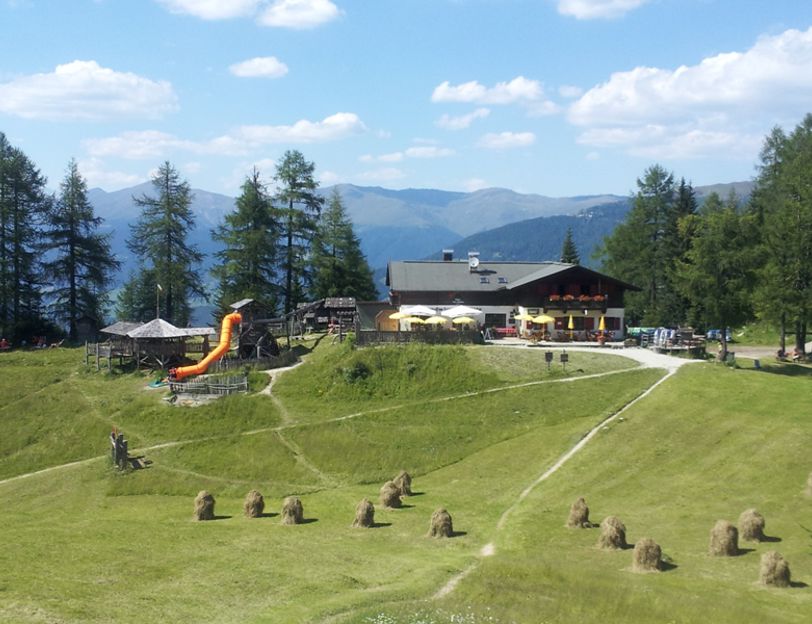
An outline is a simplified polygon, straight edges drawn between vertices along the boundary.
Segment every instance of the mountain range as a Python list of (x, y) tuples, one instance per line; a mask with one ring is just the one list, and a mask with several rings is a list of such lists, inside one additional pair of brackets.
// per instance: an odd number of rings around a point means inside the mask
[[(630, 206), (630, 198), (613, 194), (566, 197), (549, 197), (533, 194), (521, 194), (508, 189), (493, 188), (467, 193), (427, 189), (396, 190), (343, 184), (319, 189), (326, 198), (336, 189), (340, 194), (368, 260), (379, 280), (389, 260), (416, 259), (439, 257), (443, 248), (455, 248), (457, 257), (463, 256), (470, 250), (479, 250), (481, 259), (522, 260), (539, 261), (557, 259), (565, 233), (570, 227), (583, 263), (588, 264), (595, 248), (624, 218)], [(125, 245), (132, 225), (140, 214), (132, 198), (155, 194), (150, 182), (137, 186), (113, 192), (95, 188), (89, 191), (88, 197), (98, 215), (104, 219), (104, 230), (112, 233), (112, 249), (123, 263), (117, 282), (121, 283), (138, 264)], [(197, 245), (206, 257), (203, 268), (207, 272), (215, 261), (213, 254), (219, 249), (209, 234), (234, 207), (235, 198), (194, 188), (192, 208), (196, 218), (196, 227), (190, 235), (190, 242)], [(713, 191), (725, 197), (732, 189), (741, 197), (748, 197), (753, 183), (739, 182), (694, 188), (699, 201)]]

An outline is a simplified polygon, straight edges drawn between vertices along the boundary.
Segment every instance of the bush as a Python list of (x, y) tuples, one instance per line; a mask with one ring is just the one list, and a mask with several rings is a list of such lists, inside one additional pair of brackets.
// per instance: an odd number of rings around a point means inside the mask
[(362, 361), (356, 361), (355, 363), (348, 367), (342, 369), (343, 376), (346, 382), (352, 384), (357, 382), (357, 381), (366, 379), (372, 375), (372, 372), (368, 366)]

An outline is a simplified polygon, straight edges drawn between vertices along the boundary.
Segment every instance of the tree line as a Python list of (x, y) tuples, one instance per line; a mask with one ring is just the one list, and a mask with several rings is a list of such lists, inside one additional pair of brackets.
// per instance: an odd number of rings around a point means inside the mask
[[(780, 349), (785, 349), (786, 334), (793, 334), (795, 347), (804, 352), (812, 302), (812, 115), (808, 115), (788, 134), (777, 126), (766, 138), (758, 162), (754, 190), (746, 202), (732, 193), (724, 198), (712, 192), (700, 206), (690, 184), (658, 165), (652, 165), (639, 177), (631, 211), (597, 252), (604, 271), (641, 288), (626, 295), (626, 318), (630, 325), (659, 326), (691, 325), (706, 328), (735, 326), (754, 319), (763, 319), (780, 327)], [(722, 330), (722, 356), (728, 349)]]
[[(373, 277), (337, 189), (325, 204), (314, 178), (315, 165), (297, 151), (287, 151), (276, 165), (273, 193), (256, 168), (246, 177), (234, 209), (210, 235), (223, 245), (211, 274), (215, 281), (214, 293), (208, 293), (200, 265), (204, 256), (188, 239), (195, 226), (192, 189), (169, 161), (162, 164), (151, 180), (153, 193), (132, 198), (141, 215), (131, 227), (127, 246), (140, 262), (120, 290), (114, 307), (117, 318), (142, 322), (160, 317), (182, 327), (190, 322), (193, 299), (213, 300), (219, 314), (231, 303), (244, 298), (254, 298), (272, 314), (290, 312), (302, 301), (332, 296), (352, 296), (362, 300), (377, 298)], [(89, 201), (87, 184), (72, 159), (57, 194), (47, 193), (46, 180), (33, 162), (0, 133), (0, 334), (16, 344), (40, 334), (77, 336), (77, 322), (86, 317), (98, 325), (104, 322), (114, 274), (121, 266), (110, 249), (111, 234), (102, 232), (102, 221)]]

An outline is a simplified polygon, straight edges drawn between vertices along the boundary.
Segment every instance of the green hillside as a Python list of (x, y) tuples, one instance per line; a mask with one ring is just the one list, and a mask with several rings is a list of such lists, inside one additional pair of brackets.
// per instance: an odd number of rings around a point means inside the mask
[[(233, 397), (198, 408), (173, 407), (139, 375), (107, 375), (85, 370), (77, 350), (1, 354), (0, 493), (5, 517), (0, 539), (0, 622), (32, 622), (502, 622), (627, 621), (802, 622), (812, 608), (812, 559), (812, 500), (801, 495), (810, 466), (809, 378), (696, 364), (678, 372), (604, 428), (555, 475), (527, 489), (588, 431), (663, 378), (663, 370), (642, 368), (626, 358), (602, 353), (571, 353), (568, 368), (546, 369), (542, 350), (419, 346), (359, 350), (321, 343), (296, 370), (282, 374), (271, 393)], [(630, 541), (649, 535), (661, 543), (674, 568), (656, 575), (630, 574), (631, 551), (607, 553), (594, 548), (599, 529), (564, 529), (570, 502), (585, 495), (595, 521), (614, 513), (626, 523)], [(709, 529), (719, 517), (732, 520), (753, 505), (767, 517), (767, 533), (781, 542), (751, 545), (739, 558), (719, 559), (706, 556)], [(788, 558), (798, 586), (784, 591), (757, 586), (759, 553), (774, 547)], [(121, 475), (109, 465), (107, 436), (112, 425), (123, 429), (135, 451), (153, 462), (148, 468)], [(379, 487), (402, 468), (412, 473), (414, 494), (400, 510), (385, 510), (378, 505)], [(431, 512), (442, 505), (452, 514), (456, 536), (445, 541), (426, 538)], [(215, 494), (217, 521), (192, 522), (193, 497), (204, 488)], [(279, 524), (282, 497), (300, 495), (307, 523), (292, 527)], [(366, 496), (376, 504), (376, 529), (350, 529), (356, 503)], [(266, 517), (249, 520), (242, 515), (242, 498), (254, 487), (266, 498)], [(454, 578), (459, 584), (441, 598), (436, 595)]]

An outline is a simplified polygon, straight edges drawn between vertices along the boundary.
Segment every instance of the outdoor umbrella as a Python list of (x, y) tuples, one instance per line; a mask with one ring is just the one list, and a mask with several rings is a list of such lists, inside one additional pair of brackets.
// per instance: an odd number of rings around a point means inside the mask
[(403, 319), (406, 322), (412, 324), (424, 324), (425, 322), (424, 320), (418, 317), (414, 316), (410, 316)]
[(454, 324), (470, 324), (475, 322), (475, 320), (474, 319), (467, 316), (458, 316), (452, 320), (453, 325)]
[(570, 331), (570, 340), (574, 339), (573, 338), (574, 323), (573, 316), (569, 315), (568, 325), (567, 326)]
[(444, 324), (448, 319), (445, 317), (436, 315), (428, 318), (423, 321), (427, 324)]
[(516, 320), (523, 321), (531, 321), (535, 318), (533, 315), (526, 313), (521, 313), (523, 314), (518, 314), (514, 316), (515, 321)]
[(396, 320), (400, 320), (408, 317), (412, 315), (406, 312), (396, 312), (389, 315), (389, 319)]
[(468, 317), (482, 314), (481, 310), (476, 309), (466, 306), (462, 305), (458, 305), (442, 312), (442, 315), (446, 317), (452, 318), (464, 316)]
[(412, 306), (403, 306), (402, 311), (407, 313), (411, 316), (424, 316), (428, 317), (436, 315), (436, 311), (433, 309), (426, 306), (420, 305), (416, 305)]
[(546, 314), (542, 314), (531, 319), (534, 323), (543, 324), (554, 322), (554, 318)]
[(601, 315), (599, 322), (598, 330), (602, 332), (605, 331), (605, 317)]

